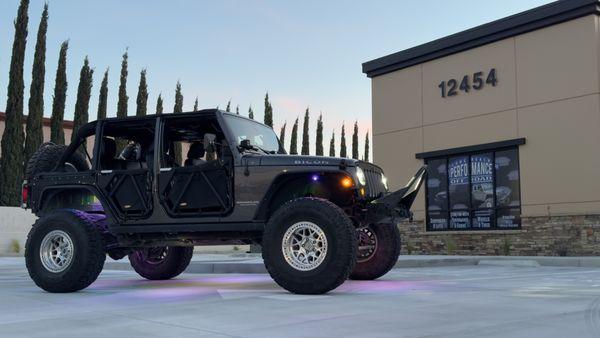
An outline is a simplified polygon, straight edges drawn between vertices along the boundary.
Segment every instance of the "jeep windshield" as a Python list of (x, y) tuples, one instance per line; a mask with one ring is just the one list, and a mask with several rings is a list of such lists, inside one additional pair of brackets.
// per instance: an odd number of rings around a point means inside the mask
[(250, 141), (250, 144), (257, 149), (266, 153), (271, 153), (286, 154), (281, 148), (277, 137), (274, 131), (268, 126), (243, 118), (227, 114), (223, 114), (225, 120), (231, 131), (236, 139), (236, 144), (240, 144), (241, 141), (246, 140)]

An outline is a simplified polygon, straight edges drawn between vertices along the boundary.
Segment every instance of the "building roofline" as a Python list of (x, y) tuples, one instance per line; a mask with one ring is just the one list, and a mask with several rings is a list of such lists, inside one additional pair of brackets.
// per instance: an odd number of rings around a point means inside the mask
[[(69, 129), (73, 129), (73, 121), (69, 120), (64, 120), (63, 123), (63, 128)], [(43, 126), (50, 127), (51, 123), (51, 119), (46, 117), (43, 117), (42, 124), (43, 122)], [(0, 121), (3, 122), (6, 120), (6, 113), (4, 112), (0, 112)], [(25, 124), (27, 120), (27, 115), (24, 115), (22, 121), (23, 124)]]
[(492, 150), (523, 145), (527, 142), (525, 138), (516, 138), (518, 139), (513, 139), (489, 143), (470, 146), (466, 146), (455, 148), (431, 151), (428, 152), (416, 153), (415, 156), (416, 159), (429, 159), (439, 157), (444, 157), (458, 155), (467, 153), (487, 151)]
[(460, 52), (525, 33), (588, 15), (600, 15), (600, 0), (560, 0), (555, 2), (542, 6), (482, 25), (445, 37), (411, 48), (363, 63), (361, 71), (371, 78)]

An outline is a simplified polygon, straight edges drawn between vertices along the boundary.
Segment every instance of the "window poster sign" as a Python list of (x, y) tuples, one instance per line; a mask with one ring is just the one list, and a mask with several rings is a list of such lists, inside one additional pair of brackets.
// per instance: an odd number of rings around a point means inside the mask
[(449, 193), (450, 197), (450, 228), (459, 229), (470, 228), (470, 222), (469, 211), (470, 206), (469, 185), (469, 156), (460, 156), (450, 158), (448, 164)]
[(515, 150), (508, 150), (506, 151), (500, 151), (496, 153), (496, 158), (495, 162), (496, 166), (496, 185), (497, 207), (520, 207), (519, 180), (519, 167), (517, 153)]
[(429, 168), (427, 175), (427, 230), (499, 229), (510, 229), (519, 228), (521, 224), (520, 213), (521, 202), (520, 195), (519, 161), (517, 148), (507, 148), (501, 150), (432, 159), (427, 161)]
[(434, 160), (428, 162), (427, 184), (428, 194), (428, 210), (432, 211), (441, 210), (447, 210), (447, 202), (448, 198), (447, 193), (447, 186), (448, 182), (446, 166), (446, 159)]
[(448, 181), (446, 163), (446, 159), (442, 159), (438, 160), (432, 160), (428, 162), (427, 187), (427, 197), (428, 201), (427, 206), (429, 222), (429, 228), (439, 230), (448, 228), (448, 216), (447, 212), (448, 204), (448, 195), (447, 191), (448, 187)]
[(470, 214), (468, 210), (461, 210), (459, 211), (451, 211), (450, 214), (450, 228), (453, 229), (466, 229), (470, 227)]
[(471, 188), (473, 208), (481, 209), (494, 207), (493, 171), (492, 162), (492, 154), (490, 153), (474, 155), (471, 158), (471, 172), (472, 188)]
[(521, 222), (520, 217), (520, 209), (512, 208), (510, 209), (502, 209), (498, 210), (497, 225), (498, 228), (518, 228)]
[(448, 213), (445, 211), (429, 211), (428, 214), (429, 221), (429, 225), (430, 229), (437, 230), (448, 229)]
[(476, 228), (487, 229), (492, 227), (493, 217), (493, 213), (495, 212), (491, 209), (485, 209), (481, 210), (476, 210), (473, 212), (472, 223), (473, 228)]
[(473, 212), (472, 222), (474, 228), (491, 228), (493, 220), (493, 212), (489, 209), (494, 207), (493, 170), (493, 157), (492, 153), (485, 153), (471, 156), (471, 195), (472, 207), (475, 209), (480, 209)]

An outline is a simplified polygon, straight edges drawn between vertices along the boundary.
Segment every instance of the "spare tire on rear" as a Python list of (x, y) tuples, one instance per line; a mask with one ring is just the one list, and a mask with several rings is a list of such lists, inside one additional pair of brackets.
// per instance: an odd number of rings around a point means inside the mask
[[(30, 179), (37, 174), (54, 170), (67, 147), (64, 145), (59, 145), (49, 142), (42, 144), (38, 149), (31, 157), (28, 161), (25, 171), (25, 178)], [(63, 170), (69, 170), (84, 171), (89, 170), (89, 166), (84, 155), (81, 152), (77, 151), (71, 155), (66, 164), (68, 168), (63, 168)]]

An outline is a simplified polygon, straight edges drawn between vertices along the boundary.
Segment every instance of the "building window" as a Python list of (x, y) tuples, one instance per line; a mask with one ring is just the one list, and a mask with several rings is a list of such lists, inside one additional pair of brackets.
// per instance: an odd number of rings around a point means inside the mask
[(432, 231), (461, 230), (499, 230), (520, 228), (521, 224), (520, 214), (521, 210), (520, 189), (519, 160), (517, 147), (494, 150), (426, 159), (428, 173), (426, 189), (427, 217), (427, 230)]

